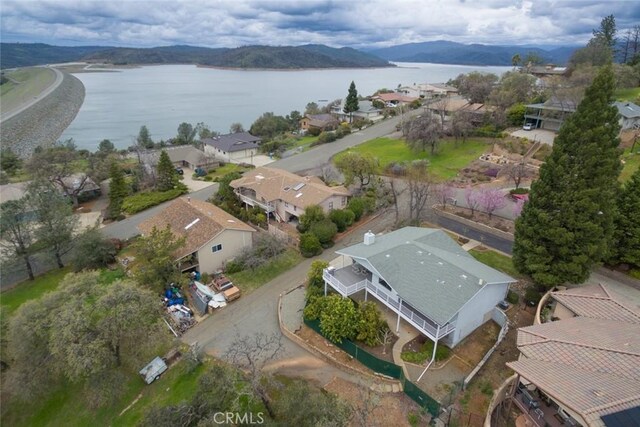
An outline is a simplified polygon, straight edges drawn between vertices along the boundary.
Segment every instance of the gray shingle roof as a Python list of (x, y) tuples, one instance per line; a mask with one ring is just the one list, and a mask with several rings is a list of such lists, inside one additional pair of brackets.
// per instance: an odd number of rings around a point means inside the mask
[(336, 252), (357, 259), (366, 259), (392, 288), (410, 305), (441, 325), (445, 325), (458, 311), (468, 301), (487, 284), (506, 283), (515, 282), (515, 279), (477, 261), (441, 230), (415, 227), (406, 227), (375, 238), (375, 242), (369, 246), (361, 243)]
[(207, 144), (226, 152), (231, 152), (240, 151), (246, 149), (257, 148), (259, 143), (261, 142), (261, 138), (254, 136), (247, 132), (236, 133), (216, 136), (217, 137), (203, 139), (203, 143)]
[(617, 101), (613, 103), (617, 108), (619, 112), (623, 117), (628, 118), (633, 118), (640, 117), (640, 106), (637, 105), (631, 102), (619, 102)]

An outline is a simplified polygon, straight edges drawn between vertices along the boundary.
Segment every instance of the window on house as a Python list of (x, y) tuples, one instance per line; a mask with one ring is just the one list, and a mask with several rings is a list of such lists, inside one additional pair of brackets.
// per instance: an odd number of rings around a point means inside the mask
[(346, 197), (342, 197), (342, 204), (343, 208), (345, 206), (347, 202), (347, 198)]
[(222, 250), (222, 244), (219, 244), (212, 246), (212, 252), (214, 253)]

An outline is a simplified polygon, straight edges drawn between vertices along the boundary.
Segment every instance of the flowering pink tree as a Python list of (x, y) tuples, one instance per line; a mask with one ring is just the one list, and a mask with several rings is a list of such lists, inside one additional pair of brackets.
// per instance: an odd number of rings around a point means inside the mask
[(525, 204), (525, 200), (523, 199), (516, 199), (515, 203), (513, 207), (513, 211), (514, 219), (518, 217), (521, 213), (524, 205)]
[(474, 214), (476, 209), (479, 207), (480, 203), (479, 192), (474, 189), (469, 185), (465, 190), (465, 199), (468, 207), (471, 211), (472, 217)]
[(489, 214), (489, 218), (493, 217), (492, 216), (493, 212), (506, 206), (506, 202), (505, 197), (501, 190), (493, 188), (484, 188), (479, 191), (479, 203), (482, 210)]
[(452, 199), (455, 194), (454, 188), (449, 184), (445, 183), (441, 183), (434, 187), (434, 194), (436, 198), (442, 205), (443, 209), (446, 209), (446, 205), (448, 200)]

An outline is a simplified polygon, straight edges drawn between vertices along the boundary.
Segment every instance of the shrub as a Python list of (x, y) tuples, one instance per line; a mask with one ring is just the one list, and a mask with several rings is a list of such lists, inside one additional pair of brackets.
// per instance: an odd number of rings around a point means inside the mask
[(318, 138), (318, 142), (321, 143), (327, 143), (334, 142), (337, 138), (336, 134), (332, 132), (321, 132)]
[(303, 314), (305, 319), (313, 321), (319, 319), (321, 314), (324, 310), (327, 304), (327, 297), (318, 296), (309, 299), (308, 303), (304, 309)]
[[(433, 351), (433, 342), (427, 339), (421, 348), (419, 352), (410, 351), (401, 353), (401, 358), (405, 361), (413, 363), (422, 364), (427, 360), (431, 359)], [(450, 354), (451, 350), (443, 345), (439, 344), (436, 350), (435, 360), (438, 361), (444, 360), (448, 358)]]
[(520, 187), (516, 189), (512, 189), (508, 192), (511, 194), (527, 194), (529, 193), (529, 189), (527, 188)]
[(307, 130), (307, 134), (311, 136), (316, 136), (320, 135), (322, 131), (321, 129), (316, 127), (312, 127)]
[(379, 310), (374, 302), (368, 301), (370, 302), (361, 302), (359, 305), (359, 319), (357, 327), (356, 339), (372, 347), (380, 343), (380, 331), (386, 324)]
[(208, 175), (204, 177), (204, 181), (210, 182), (213, 181), (213, 180), (212, 176)]
[(519, 301), (519, 295), (515, 292), (511, 290), (509, 290), (509, 291), (506, 298), (509, 303), (513, 304), (517, 304)]
[(323, 335), (332, 342), (340, 343), (345, 339), (353, 340), (357, 333), (357, 329), (360, 314), (356, 307), (351, 299), (342, 297), (338, 295), (330, 295), (330, 296), (319, 298), (326, 300), (323, 304), (325, 304), (319, 316), (320, 320), (320, 328)]
[(353, 197), (348, 201), (347, 209), (354, 213), (354, 221), (358, 221), (362, 216), (365, 210), (365, 204), (364, 200), (360, 197)]
[(344, 210), (334, 210), (330, 212), (329, 218), (337, 227), (338, 232), (342, 232), (346, 230), (349, 226), (353, 224), (355, 218), (355, 214), (350, 210), (346, 209)]
[(328, 245), (331, 243), (338, 230), (336, 225), (329, 219), (325, 219), (325, 220), (318, 222), (312, 224), (309, 231), (313, 234), (317, 236), (318, 240), (323, 246)]
[(225, 267), (225, 273), (231, 274), (239, 272), (244, 269), (244, 265), (240, 262), (235, 260), (227, 262), (227, 263)]
[(122, 207), (123, 211), (129, 214), (134, 214), (142, 211), (177, 197), (188, 192), (187, 187), (183, 185), (170, 190), (162, 192), (157, 191), (145, 192), (128, 196), (124, 199)]
[(326, 217), (324, 212), (322, 208), (318, 205), (310, 205), (305, 208), (304, 212), (299, 218), (299, 223), (297, 227), (298, 231), (302, 233), (307, 232), (310, 228), (312, 224), (318, 222), (323, 221)]
[(314, 233), (307, 232), (302, 234), (300, 238), (299, 248), (301, 253), (304, 257), (309, 258), (321, 254), (323, 249), (321, 244), (318, 238)]
[(75, 271), (87, 269), (100, 269), (115, 261), (115, 256), (117, 252), (116, 246), (113, 241), (104, 238), (100, 231), (96, 228), (91, 228), (76, 237), (74, 247), (71, 253), (71, 261)]
[(526, 289), (525, 294), (525, 302), (528, 304), (533, 306), (537, 305), (540, 300), (542, 296), (540, 292), (533, 286), (531, 286)]

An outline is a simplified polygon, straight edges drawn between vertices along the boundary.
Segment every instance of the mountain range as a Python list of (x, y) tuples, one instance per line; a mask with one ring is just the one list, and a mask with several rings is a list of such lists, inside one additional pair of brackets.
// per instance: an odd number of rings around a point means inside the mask
[(397, 45), (380, 49), (368, 49), (366, 52), (387, 60), (397, 62), (424, 62), (446, 64), (473, 65), (512, 65), (512, 59), (515, 54), (519, 54), (524, 59), (529, 53), (538, 55), (547, 63), (553, 63), (557, 65), (562, 65), (566, 64), (571, 55), (578, 47), (572, 46), (545, 48), (530, 46), (509, 46), (474, 44), (463, 44), (455, 42), (441, 40), (428, 42)]
[(333, 48), (322, 45), (284, 46), (247, 46), (236, 48), (207, 48), (181, 45), (149, 48), (127, 48), (98, 46), (66, 47), (43, 44), (0, 43), (0, 65), (2, 69), (56, 63), (81, 61), (111, 63), (120, 65), (131, 64), (195, 64), (209, 66), (241, 68), (262, 68), (285, 69), (316, 68), (348, 68), (389, 67), (393, 65), (378, 57), (350, 48)]

